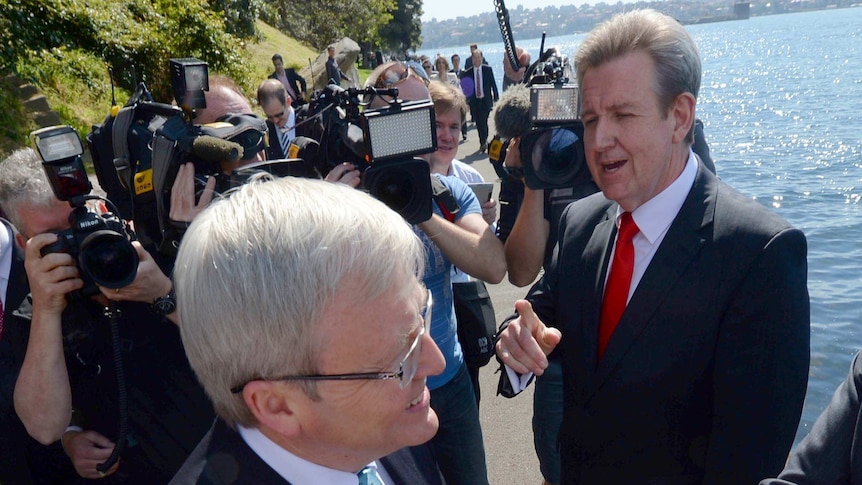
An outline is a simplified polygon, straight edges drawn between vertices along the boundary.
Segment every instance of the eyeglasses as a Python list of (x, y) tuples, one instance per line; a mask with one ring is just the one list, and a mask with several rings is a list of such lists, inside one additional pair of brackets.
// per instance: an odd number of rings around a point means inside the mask
[(414, 62), (407, 61), (394, 64), (381, 73), (374, 83), (374, 88), (383, 89), (394, 87), (402, 82), (412, 75), (418, 76), (427, 86), (430, 81), (427, 74), (422, 66)]
[(247, 384), (255, 380), (278, 381), (312, 381), (335, 380), (394, 380), (398, 379), (400, 388), (404, 389), (411, 383), (417, 372), (419, 365), (423, 336), (430, 331), (432, 296), (430, 290), (427, 290), (427, 298), (425, 307), (420, 314), (423, 323), (404, 357), (399, 364), (399, 370), (395, 372), (365, 373), (310, 375), (284, 376), (272, 378), (254, 378), (247, 381), (230, 389), (233, 394), (240, 394)]
[(270, 120), (274, 120), (280, 118), (281, 118), (284, 116), (285, 112), (283, 109), (282, 111), (273, 115), (266, 115), (266, 119)]

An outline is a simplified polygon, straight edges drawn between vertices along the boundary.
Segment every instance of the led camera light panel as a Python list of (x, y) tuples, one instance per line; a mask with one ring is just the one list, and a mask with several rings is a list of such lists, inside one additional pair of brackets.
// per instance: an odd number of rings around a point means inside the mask
[(532, 87), (531, 92), (531, 121), (535, 123), (564, 123), (577, 120), (579, 115), (578, 102), (579, 92), (577, 86), (544, 86), (542, 87)]
[(367, 132), (366, 138), (371, 156), (373, 160), (381, 160), (404, 157), (436, 151), (436, 137), (433, 105), (418, 109), (405, 109), (399, 112), (367, 116), (366, 120)]

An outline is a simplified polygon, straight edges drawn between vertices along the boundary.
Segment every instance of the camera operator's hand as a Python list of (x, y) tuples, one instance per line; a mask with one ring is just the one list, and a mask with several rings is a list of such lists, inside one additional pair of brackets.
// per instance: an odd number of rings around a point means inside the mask
[(83, 288), (83, 281), (80, 277), (74, 259), (68, 253), (50, 253), (42, 256), (40, 251), (43, 247), (56, 241), (58, 235), (51, 233), (35, 235), (27, 243), (25, 253), (25, 266), (32, 293), (34, 310), (57, 316), (61, 315), (66, 306), (66, 293)]
[(132, 244), (136, 250), (139, 260), (137, 272), (135, 279), (131, 284), (122, 288), (114, 289), (99, 286), (100, 291), (110, 300), (121, 301), (133, 301), (150, 303), (157, 298), (166, 295), (172, 287), (171, 279), (164, 274), (151, 255), (138, 241), (133, 241)]
[(171, 190), (171, 195), (169, 216), (171, 220), (181, 222), (190, 222), (204, 209), (209, 205), (213, 198), (216, 180), (215, 177), (209, 177), (197, 204), (195, 202), (195, 178), (194, 165), (191, 163), (187, 163), (180, 166), (175, 180)]
[(490, 199), (481, 205), (482, 211), (482, 217), (489, 225), (493, 225), (497, 218), (497, 206), (498, 204), (496, 199)]
[(506, 77), (513, 81), (517, 81), (519, 82), (523, 80), (526, 69), (530, 63), (531, 57), (529, 53), (520, 47), (516, 47), (516, 55), (521, 67), (517, 71), (513, 69), (507, 57), (503, 59), (503, 63), (504, 73)]
[(358, 187), (361, 181), (361, 174), (354, 164), (348, 162), (344, 162), (332, 168), (325, 178), (325, 181), (342, 183), (350, 186), (354, 188)]
[(513, 169), (518, 168), (522, 168), (523, 166), (520, 153), (520, 145), (521, 137), (512, 137), (509, 142), (509, 146), (506, 152), (504, 163), (504, 167)]
[(96, 466), (109, 458), (115, 445), (106, 437), (94, 431), (88, 430), (86, 431), (67, 431), (62, 438), (62, 445), (79, 475), (84, 478), (97, 479), (113, 474), (119, 467), (119, 461), (103, 474), (99, 473)]
[(62, 330), (62, 314), (66, 306), (66, 293), (83, 288), (83, 281), (80, 277), (72, 257), (65, 253), (51, 253), (41, 256), (42, 247), (57, 241), (57, 235), (50, 233), (35, 235), (27, 242), (25, 252), (25, 267), (29, 281), (33, 303), (33, 311), (27, 348), (14, 389), (14, 407), (28, 433), (39, 442), (46, 445), (54, 442), (61, 438), (72, 416), (71, 392), (68, 374), (65, 363)]

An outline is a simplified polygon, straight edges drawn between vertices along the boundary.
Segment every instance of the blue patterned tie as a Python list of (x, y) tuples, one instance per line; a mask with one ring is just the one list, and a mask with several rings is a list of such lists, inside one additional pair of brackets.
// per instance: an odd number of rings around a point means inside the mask
[(376, 470), (376, 468), (371, 466), (366, 466), (362, 471), (357, 474), (359, 478), (359, 485), (384, 485)]

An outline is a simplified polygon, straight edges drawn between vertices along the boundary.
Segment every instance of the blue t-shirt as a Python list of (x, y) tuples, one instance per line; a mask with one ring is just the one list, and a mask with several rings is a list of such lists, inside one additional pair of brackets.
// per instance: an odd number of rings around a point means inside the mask
[[(420, 238), (426, 250), (426, 263), (423, 283), (432, 293), (433, 298), (432, 317), (430, 332), (432, 338), (440, 349), (446, 361), (446, 368), (440, 375), (427, 377), (427, 386), (432, 390), (441, 387), (452, 379), (463, 361), (463, 355), (457, 336), (456, 320), (454, 310), (452, 286), (450, 279), (452, 264), (435, 243), (417, 226), (413, 226), (414, 231)], [(436, 175), (450, 191), (460, 206), (460, 210), (455, 217), (456, 221), (467, 214), (477, 213), (481, 215), (481, 207), (475, 195), (466, 183), (454, 177)], [(444, 216), (435, 201), (432, 206), (435, 215)]]

